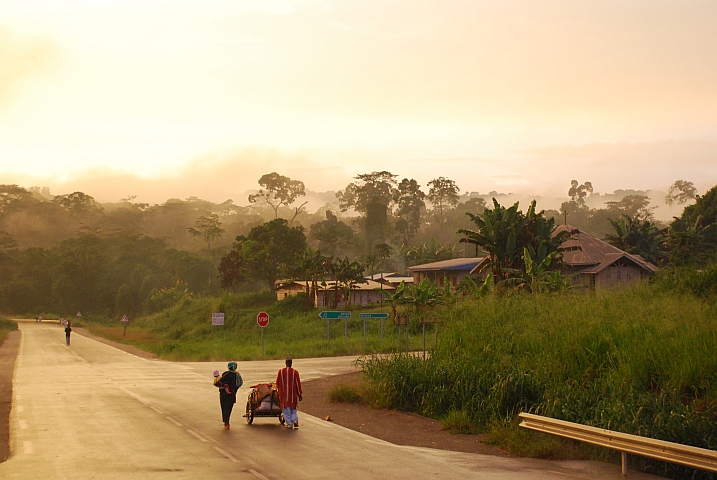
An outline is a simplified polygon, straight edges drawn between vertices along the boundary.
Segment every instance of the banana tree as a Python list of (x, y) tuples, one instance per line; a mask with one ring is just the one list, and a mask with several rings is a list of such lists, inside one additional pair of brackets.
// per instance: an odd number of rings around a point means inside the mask
[(570, 280), (562, 276), (559, 271), (548, 269), (558, 255), (557, 251), (549, 253), (540, 263), (535, 261), (527, 246), (523, 251), (525, 270), (512, 269), (508, 269), (510, 277), (502, 281), (501, 285), (512, 287), (513, 291), (527, 290), (531, 293), (538, 293), (562, 289), (566, 287)]
[(392, 319), (395, 323), (397, 315), (397, 307), (402, 304), (405, 303), (406, 299), (405, 295), (406, 291), (406, 284), (402, 281), (394, 291), (390, 291), (381, 289), (375, 289), (384, 297), (384, 301), (390, 306), (392, 314)]
[(297, 264), (294, 273), (295, 276), (302, 279), (308, 283), (307, 294), (307, 305), (313, 307), (316, 303), (316, 298), (318, 290), (318, 282), (323, 279), (326, 269), (325, 267), (327, 258), (321, 254), (320, 250), (315, 250), (307, 246), (306, 250), (297, 259)]

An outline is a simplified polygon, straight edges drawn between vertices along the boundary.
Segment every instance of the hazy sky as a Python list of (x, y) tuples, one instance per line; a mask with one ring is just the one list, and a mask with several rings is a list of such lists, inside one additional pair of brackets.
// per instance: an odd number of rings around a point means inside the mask
[(677, 178), (694, 181), (700, 193), (717, 184), (717, 1), (496, 1), (130, 0), (1, 0), (0, 5), (0, 182), (51, 187), (54, 194), (81, 190), (104, 202), (138, 194), (137, 201), (156, 202), (193, 195), (219, 202), (231, 198), (241, 204), (261, 174), (275, 171), (304, 181), (309, 190), (340, 190), (357, 174), (383, 169), (424, 183), (440, 175), (455, 179), (463, 191), (491, 191), (565, 195), (571, 179), (592, 181), (596, 190), (667, 188)]

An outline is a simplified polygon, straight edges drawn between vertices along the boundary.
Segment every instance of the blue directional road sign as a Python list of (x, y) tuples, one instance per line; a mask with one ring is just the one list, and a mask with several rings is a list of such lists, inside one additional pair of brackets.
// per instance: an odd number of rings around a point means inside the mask
[(351, 311), (323, 311), (318, 315), (323, 319), (351, 319)]
[(376, 319), (384, 319), (388, 318), (389, 314), (387, 313), (361, 313), (359, 318)]

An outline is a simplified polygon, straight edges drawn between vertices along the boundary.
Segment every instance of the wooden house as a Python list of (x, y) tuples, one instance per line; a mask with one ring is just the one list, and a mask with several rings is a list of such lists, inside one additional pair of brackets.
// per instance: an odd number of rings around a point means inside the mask
[[(563, 225), (555, 228), (554, 235), (564, 231), (569, 232), (569, 236), (559, 247), (561, 263), (560, 270), (564, 276), (572, 276), (574, 286), (584, 288), (592, 291), (596, 290), (634, 285), (646, 279), (657, 271), (658, 267), (636, 254), (630, 254), (570, 225)], [(472, 270), (471, 275), (486, 275), (488, 271), (488, 256)]]
[(474, 257), (472, 258), (459, 258), (408, 267), (407, 270), (412, 274), (414, 283), (420, 283), (426, 278), (430, 279), (440, 288), (444, 288), (446, 283), (455, 289), (464, 277), (470, 274), (483, 258), (481, 257)]

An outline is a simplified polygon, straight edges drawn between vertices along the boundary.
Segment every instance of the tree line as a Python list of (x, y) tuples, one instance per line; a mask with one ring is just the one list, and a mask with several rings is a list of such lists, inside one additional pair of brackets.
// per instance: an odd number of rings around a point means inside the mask
[[(386, 171), (358, 175), (346, 188), (336, 193), (336, 202), (309, 214), (306, 210), (304, 183), (272, 172), (259, 178), (260, 190), (249, 197), (250, 206), (235, 206), (231, 200), (218, 204), (191, 197), (151, 206), (127, 197), (119, 202), (102, 204), (82, 192), (54, 196), (46, 189), (0, 185), (0, 297), (7, 312), (86, 310), (114, 314), (121, 310), (144, 313), (160, 304), (160, 289), (169, 301), (185, 294), (216, 292), (220, 283), (229, 288), (263, 285), (271, 290), (278, 277), (312, 278), (310, 262), (319, 263), (330, 278), (346, 278), (343, 285), (354, 281), (348, 272), (403, 271), (406, 266), (452, 258), (464, 247), (470, 256), (481, 254), (508, 258), (495, 280), (529, 270), (536, 274), (549, 270), (557, 248), (548, 233), (553, 226), (565, 222), (592, 233), (590, 225), (603, 220), (611, 227), (605, 238), (618, 247), (659, 264), (688, 264), (710, 260), (715, 252), (715, 189), (700, 197), (690, 182), (676, 181), (665, 202), (684, 203), (694, 201), (669, 227), (653, 220), (649, 197), (633, 194), (608, 203), (604, 209), (589, 209), (585, 201), (593, 192), (591, 183), (573, 181), (560, 211), (537, 211), (533, 204), (524, 215), (517, 207), (502, 207), (496, 200), (487, 208), (485, 197), (472, 192), (462, 195), (456, 182), (441, 176), (429, 182), (425, 191), (415, 179), (403, 178)], [(519, 228), (509, 222), (501, 228), (518, 232), (526, 228), (532, 242), (517, 242), (502, 253), (480, 238), (482, 228), (505, 217), (525, 223)], [(271, 237), (282, 240), (268, 252)]]

